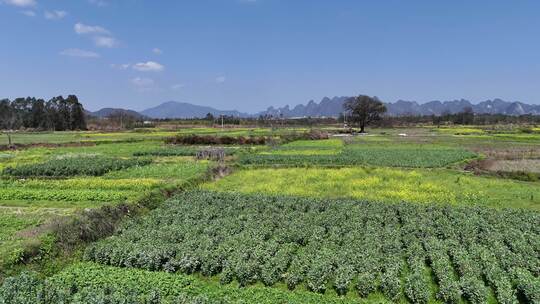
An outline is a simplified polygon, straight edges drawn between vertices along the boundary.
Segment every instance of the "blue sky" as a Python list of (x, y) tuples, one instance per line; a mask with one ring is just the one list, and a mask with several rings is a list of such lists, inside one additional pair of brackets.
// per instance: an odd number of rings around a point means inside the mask
[(254, 112), (270, 106), (294, 105), (327, 96), (361, 94), (375, 95), (388, 102), (404, 99), (422, 102), (466, 98), (476, 102), (494, 98), (540, 104), (540, 1), (464, 0), (445, 1), (389, 0), (366, 1), (354, 0), (168, 0), (0, 0), (0, 97), (35, 96), (49, 98), (57, 95), (76, 94), (89, 110), (105, 107), (123, 107), (141, 110), (169, 100)]

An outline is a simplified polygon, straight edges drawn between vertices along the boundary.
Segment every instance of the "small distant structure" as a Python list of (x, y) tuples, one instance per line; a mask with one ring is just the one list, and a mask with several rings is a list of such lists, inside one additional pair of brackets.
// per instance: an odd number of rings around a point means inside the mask
[(199, 150), (196, 154), (196, 159), (200, 160), (205, 159), (212, 160), (216, 160), (222, 162), (225, 158), (225, 149), (223, 148), (206, 148), (208, 149)]
[(405, 133), (399, 133), (398, 136), (406, 137), (409, 136)]

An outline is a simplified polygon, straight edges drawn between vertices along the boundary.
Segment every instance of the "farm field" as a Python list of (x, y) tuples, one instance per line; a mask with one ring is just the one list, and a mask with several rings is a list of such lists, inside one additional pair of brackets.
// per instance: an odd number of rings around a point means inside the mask
[(540, 304), (540, 1), (354, 1), (216, 0), (212, 1), (88, 0), (0, 0), (2, 31), (0, 95), (0, 304)]
[[(308, 129), (218, 129), (208, 128), (108, 133), (76, 132), (31, 135), (28, 142), (46, 142), (50, 136), (58, 136), (59, 141), (75, 136), (94, 141), (91, 145), (33, 147), (0, 152), (0, 259), (3, 265), (18, 265), (9, 274), (34, 270), (10, 278), (0, 277), (0, 303), (420, 303), (539, 303), (540, 296), (540, 182), (516, 180), (477, 169), (477, 163), (492, 161), (500, 166), (493, 171), (535, 173), (533, 164), (540, 160), (540, 134), (496, 131), (471, 126), (463, 128), (372, 129), (370, 134), (361, 136), (329, 135), (328, 139), (311, 140), (296, 136), (282, 141), (291, 133), (299, 134)], [(77, 218), (89, 210), (137, 205), (142, 198), (151, 201), (152, 208), (123, 218), (109, 234), (78, 245), (72, 253), (26, 260), (25, 251), (29, 245), (63, 246), (63, 239), (38, 233), (50, 222), (62, 218)], [(272, 136), (265, 145), (195, 145), (165, 144), (166, 137), (196, 135), (216, 136)], [(198, 159), (199, 151), (223, 151), (223, 160)], [(168, 195), (154, 197), (155, 190)]]
[(255, 154), (247, 154), (240, 158), (240, 163), (246, 165), (264, 166), (273, 165), (296, 166), (369, 166), (426, 168), (435, 167), (443, 167), (450, 164), (477, 157), (475, 153), (462, 149), (451, 147), (423, 144), (397, 143), (392, 142), (356, 141), (345, 144), (338, 144), (341, 140), (332, 139), (318, 141), (311, 143), (304, 141), (284, 145), (271, 150)]
[(528, 171), (534, 173), (540, 173), (540, 160), (536, 159), (521, 159), (519, 160), (500, 160), (493, 162), (489, 168), (489, 170), (496, 171)]
[(3, 235), (1, 239), (0, 264), (11, 263), (24, 255), (24, 243), (33, 242), (34, 235), (23, 237), (28, 231), (61, 215), (65, 216), (76, 214), (83, 210), (128, 202), (134, 202), (156, 189), (172, 184), (178, 184), (205, 175), (209, 166), (208, 160), (195, 162), (192, 158), (175, 156), (165, 157), (156, 156), (136, 157), (134, 154), (162, 147), (159, 142), (150, 141), (143, 143), (115, 143), (81, 147), (35, 148), (4, 153), (11, 156), (3, 158), (0, 167), (2, 174), (0, 181), (0, 209), (2, 216)]
[(389, 168), (343, 168), (337, 169), (315, 168), (265, 168), (263, 169), (241, 170), (214, 183), (209, 183), (201, 186), (205, 189), (230, 192), (278, 194), (319, 198), (323, 197), (336, 198), (344, 197), (383, 202), (407, 202), (427, 204), (433, 203), (465, 206), (474, 205), (493, 207), (506, 207), (527, 208), (540, 210), (540, 187), (535, 183), (529, 183), (485, 177), (480, 177), (448, 170), (431, 170), (419, 169), (409, 170)]
[[(462, 292), (458, 286), (462, 286), (465, 297), (476, 303), (482, 303), (489, 297), (488, 286), (493, 285), (499, 301), (511, 301), (516, 292), (512, 291), (511, 277), (524, 275), (528, 279), (538, 275), (540, 265), (536, 255), (540, 232), (536, 224), (540, 219), (538, 213), (529, 211), (482, 209), (467, 207), (454, 208), (405, 204), (382, 204), (357, 201), (275, 197), (263, 195), (219, 194), (212, 192), (188, 192), (176, 197), (144, 219), (128, 223), (121, 233), (87, 248), (84, 259), (103, 264), (120, 267), (132, 267), (155, 271), (179, 272), (188, 274), (198, 272), (206, 276), (218, 275), (220, 282), (227, 284), (235, 279), (242, 287), (260, 281), (268, 287), (283, 281), (291, 291), (301, 285), (314, 292), (323, 293), (330, 289), (341, 295), (351, 292), (366, 296), (379, 289), (389, 300), (396, 301), (405, 296), (418, 302), (428, 302), (433, 296), (445, 301), (458, 301)], [(430, 264), (439, 288), (438, 295), (432, 295), (426, 262)], [(530, 300), (535, 297), (536, 290), (525, 288), (521, 290)], [(453, 264), (457, 273), (455, 278), (446, 274)], [(488, 277), (487, 282), (483, 282), (482, 276)]]
[[(357, 299), (344, 299), (329, 295), (323, 295), (301, 290), (290, 291), (277, 288), (266, 288), (261, 284), (257, 284), (247, 287), (240, 287), (236, 285), (222, 285), (218, 281), (208, 280), (196, 276), (123, 268), (111, 267), (89, 262), (83, 262), (72, 265), (62, 272), (46, 280), (30, 275), (25, 275), (21, 278), (24, 282), (17, 280), (6, 281), (7, 289), (14, 292), (8, 292), (3, 296), (9, 301), (16, 301), (20, 299), (34, 299), (36, 304), (50, 304), (62, 302), (93, 303), (194, 303), (201, 304), (226, 303), (262, 303), (266, 304), (281, 303), (313, 304), (320, 303), (339, 304), (356, 304), (364, 302)], [(381, 303), (385, 302), (381, 296), (374, 296), (370, 298)], [(25, 297), (20, 297), (21, 291), (25, 291)], [(39, 294), (46, 296), (38, 299)]]
[[(99, 132), (77, 131), (50, 132), (46, 133), (22, 132), (13, 134), (12, 137), (13, 143), (25, 145), (34, 144), (57, 144), (74, 143), (89, 142), (87, 143), (100, 142), (127, 141), (132, 140), (152, 140), (150, 139), (158, 140), (164, 137), (173, 135), (177, 132), (170, 131), (163, 131), (128, 132)], [(8, 145), (7, 136), (2, 136), (0, 140), (0, 145)]]
[[(120, 142), (124, 141), (159, 140), (179, 134), (184, 135), (192, 134), (205, 135), (216, 135), (225, 134), (231, 136), (267, 136), (307, 131), (307, 128), (282, 128), (275, 130), (268, 128), (231, 128), (225, 129), (205, 127), (189, 128), (181, 128), (173, 130), (167, 129), (139, 129), (134, 132), (128, 132), (124, 131), (114, 132), (70, 131), (56, 132), (17, 132), (12, 135), (13, 143), (25, 145), (34, 144), (54, 144), (81, 143)], [(0, 146), (8, 144), (7, 136), (0, 136)]]

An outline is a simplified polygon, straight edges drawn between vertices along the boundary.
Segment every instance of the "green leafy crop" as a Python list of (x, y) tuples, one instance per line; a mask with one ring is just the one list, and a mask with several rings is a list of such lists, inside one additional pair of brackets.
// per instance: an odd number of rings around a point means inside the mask
[(52, 159), (46, 162), (42, 163), (23, 165), (12, 167), (8, 167), (3, 170), (3, 174), (18, 177), (34, 177), (38, 176), (57, 177), (64, 177), (84, 175), (93, 176), (100, 176), (112, 171), (115, 171), (137, 166), (142, 166), (150, 164), (152, 160), (142, 158), (126, 159), (106, 157), (96, 156), (87, 156), (83, 157), (73, 157)]
[[(456, 302), (464, 298), (473, 303), (485, 303), (491, 287), (500, 302), (516, 301), (518, 292), (534, 299), (538, 282), (532, 279), (540, 274), (540, 259), (538, 255), (540, 232), (538, 226), (540, 215), (535, 211), (485, 209), (474, 207), (424, 206), (409, 204), (386, 204), (349, 200), (310, 199), (290, 197), (232, 194), (198, 191), (192, 191), (180, 195), (146, 217), (129, 222), (119, 233), (88, 248), (85, 254), (87, 260), (106, 265), (188, 274), (197, 273), (207, 276), (218, 276), (222, 283), (236, 281), (243, 287), (260, 281), (267, 286), (284, 283), (291, 289), (302, 286), (316, 293), (324, 293), (333, 289), (339, 294), (356, 294), (366, 296), (378, 290), (389, 300), (398, 301), (405, 297), (415, 303), (426, 303), (432, 299), (431, 278), (426, 274), (428, 267), (432, 268), (439, 290), (433, 297), (444, 302)], [(514, 282), (524, 282), (515, 288)]]

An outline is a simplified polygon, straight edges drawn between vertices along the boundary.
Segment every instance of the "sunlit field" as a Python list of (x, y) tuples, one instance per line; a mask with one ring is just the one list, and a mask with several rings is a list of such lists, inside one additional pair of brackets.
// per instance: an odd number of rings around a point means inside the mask
[(197, 162), (188, 157), (134, 157), (134, 153), (162, 147), (159, 142), (150, 141), (143, 143), (120, 143), (102, 144), (94, 146), (46, 148), (41, 147), (14, 151), (5, 151), (2, 155), (9, 155), (0, 160), (0, 168), (3, 172), (0, 181), (0, 208), (2, 215), (3, 236), (0, 241), (3, 249), (0, 253), (0, 263), (9, 263), (18, 260), (23, 253), (22, 245), (39, 235), (30, 234), (23, 238), (24, 231), (49, 222), (59, 215), (71, 215), (87, 209), (136, 201), (156, 189), (172, 184), (176, 184), (205, 175), (208, 168), (208, 162), (204, 161)]
[(90, 0), (0, 0), (0, 304), (540, 304), (540, 1), (354, 1), (216, 0), (212, 1)]
[(540, 189), (536, 183), (529, 183), (485, 177), (478, 177), (457, 172), (438, 170), (407, 170), (384, 168), (352, 168), (330, 169), (308, 168), (288, 168), (286, 169), (268, 169), (242, 170), (216, 182), (205, 184), (202, 188), (214, 190), (247, 193), (280, 194), (322, 198), (326, 197), (333, 198), (345, 197), (371, 201), (389, 202), (436, 203), (455, 205), (479, 205), (491, 207), (516, 207), (540, 210)]
[[(1, 278), (0, 299), (9, 299), (22, 289), (36, 303), (111, 301), (149, 303), (159, 298), (162, 303), (247, 303), (531, 303), (537, 298), (539, 237), (540, 186), (535, 179), (540, 134), (472, 127), (374, 129), (364, 136), (328, 135), (327, 139), (313, 140), (299, 136), (308, 129), (219, 129), (207, 128), (107, 133), (83, 132), (15, 134), (15, 138), (32, 146), (0, 152), (0, 262)], [(214, 136), (268, 136), (272, 139), (258, 145), (171, 144), (167, 138), (194, 134)], [(222, 153), (219, 159), (201, 157), (201, 151)], [(28, 268), (36, 271), (9, 278)], [(87, 239), (72, 244), (79, 234)], [(39, 300), (40, 295), (54, 300), (48, 302)]]

